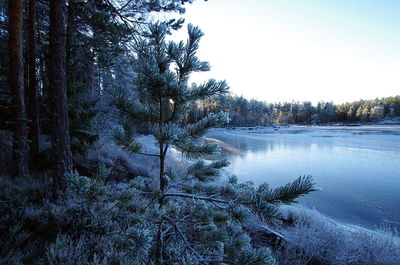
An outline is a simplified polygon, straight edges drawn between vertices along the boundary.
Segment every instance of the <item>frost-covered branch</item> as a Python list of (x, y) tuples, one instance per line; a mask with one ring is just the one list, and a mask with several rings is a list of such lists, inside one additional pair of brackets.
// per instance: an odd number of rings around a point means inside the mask
[(201, 181), (206, 181), (210, 179), (210, 177), (212, 177), (219, 176), (220, 172), (219, 169), (220, 169), (229, 165), (229, 163), (227, 159), (223, 159), (211, 163), (207, 165), (206, 164), (203, 160), (201, 160), (195, 163), (188, 168), (187, 173), (188, 175), (192, 175), (193, 176), (197, 179)]
[(229, 201), (220, 199), (216, 199), (208, 197), (201, 196), (189, 194), (181, 193), (167, 193), (162, 195), (164, 197), (180, 197), (184, 198), (197, 199), (205, 201), (215, 202), (220, 203), (227, 204), (231, 203)]
[(311, 176), (304, 176), (299, 178), (292, 182), (280, 187), (278, 187), (269, 191), (265, 199), (270, 203), (275, 204), (282, 204), (280, 203), (286, 204), (295, 203), (297, 198), (301, 196), (309, 193), (315, 190), (313, 181)]
[(213, 114), (215, 113), (210, 114), (199, 121), (193, 124), (186, 126), (185, 131), (186, 129), (186, 134), (191, 137), (196, 138), (202, 137), (209, 129), (222, 126), (226, 124), (228, 119), (226, 114), (222, 112), (217, 113)]
[(139, 152), (136, 153), (142, 155), (147, 156), (160, 157), (160, 155), (156, 154), (151, 154)]
[(218, 145), (209, 143), (203, 144), (197, 144), (191, 141), (185, 140), (187, 141), (181, 141), (179, 138), (175, 143), (176, 148), (181, 151), (184, 156), (189, 157), (203, 157), (205, 156), (214, 154), (219, 151), (219, 149)]
[(209, 81), (193, 88), (189, 96), (188, 97), (192, 100), (200, 100), (208, 98), (214, 96), (227, 93), (229, 89), (228, 84), (224, 81), (217, 81), (214, 79), (210, 79)]
[(116, 106), (119, 111), (126, 116), (132, 121), (141, 122), (146, 123), (144, 122), (149, 122), (153, 120), (157, 117), (157, 110), (153, 107), (144, 105), (136, 101), (133, 101), (125, 90), (121, 88), (117, 88), (113, 91), (110, 91), (112, 104)]
[(134, 135), (135, 133), (133, 127), (126, 123), (125, 122), (122, 126), (114, 128), (113, 132), (113, 136), (114, 140), (118, 146), (127, 151), (134, 153), (138, 153), (141, 149), (141, 144), (134, 139)]
[(201, 264), (202, 264), (206, 263), (201, 255), (194, 249), (192, 247), (187, 240), (185, 236), (174, 221), (170, 218), (167, 216), (163, 215), (162, 218), (164, 220), (171, 224), (179, 235), (185, 244), (188, 249), (193, 253)]

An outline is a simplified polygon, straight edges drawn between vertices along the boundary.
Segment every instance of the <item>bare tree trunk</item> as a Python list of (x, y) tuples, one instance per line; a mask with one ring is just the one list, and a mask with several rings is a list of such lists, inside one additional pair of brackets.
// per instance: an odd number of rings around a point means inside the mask
[(70, 141), (68, 114), (67, 89), (66, 82), (66, 11), (65, 0), (50, 0), (50, 60), (49, 77), (52, 105), (52, 112), (54, 113), (52, 123), (52, 139), (56, 174), (55, 185), (60, 188), (63, 188), (64, 184), (63, 178), (64, 174), (72, 171), (72, 155)]
[[(159, 199), (159, 206), (161, 209), (164, 205), (164, 196), (162, 196), (165, 191), (166, 187), (165, 174), (165, 158), (164, 145), (163, 141), (159, 141), (159, 168), (160, 166), (159, 174), (159, 188), (161, 193), (161, 197)], [(156, 238), (155, 251), (155, 264), (158, 265), (162, 264), (162, 251), (163, 247), (162, 228), (162, 220), (161, 220)], [(161, 96), (159, 98), (159, 106), (160, 110), (159, 117), (159, 121), (158, 121), (160, 133), (162, 133), (162, 131), (164, 124), (163, 102)]]
[(46, 82), (48, 82), (48, 78), (49, 76), (46, 72), (45, 68), (48, 68), (45, 61), (46, 61), (45, 54), (43, 50), (44, 48), (44, 44), (43, 42), (44, 36), (41, 36), (40, 31), (38, 31), (37, 39), (39, 46), (40, 51), (41, 51), (39, 55), (39, 67), (38, 90), (39, 94), (38, 96), (38, 100), (41, 101), (43, 96), (45, 86), (47, 85)]
[(162, 227), (163, 221), (161, 220), (159, 225), (158, 230), (156, 237), (155, 252), (155, 265), (160, 265), (163, 263), (162, 250), (163, 246), (162, 235)]
[(27, 95), (28, 117), (30, 121), (29, 137), (30, 143), (30, 153), (31, 161), (36, 157), (39, 152), (39, 131), (38, 98), (37, 80), (36, 73), (36, 40), (35, 36), (36, 30), (36, 0), (29, 0), (29, 26), (28, 30), (29, 40), (29, 86)]
[(14, 95), (14, 116), (15, 122), (13, 144), (13, 155), (14, 167), (16, 176), (26, 176), (28, 173), (28, 153), (27, 136), (26, 119), (24, 77), (22, 47), (22, 42), (23, 10), (22, 0), (9, 0), (9, 53), (10, 75), (9, 80), (11, 89)]

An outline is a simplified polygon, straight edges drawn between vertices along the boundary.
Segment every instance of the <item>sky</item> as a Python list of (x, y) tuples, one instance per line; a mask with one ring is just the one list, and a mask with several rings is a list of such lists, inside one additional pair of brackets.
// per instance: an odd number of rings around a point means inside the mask
[[(240, 0), (212, 0), (206, 1), (198, 0), (186, 6), (185, 21), (201, 28), (205, 35), (200, 42), (199, 57), (211, 64), (211, 72), (192, 75), (192, 82), (201, 82), (211, 78), (227, 81), (233, 94), (270, 102), (299, 101), (332, 101), (337, 104), (355, 100), (400, 95), (400, 1), (394, 0)], [(186, 27), (175, 34), (177, 39), (185, 39)]]

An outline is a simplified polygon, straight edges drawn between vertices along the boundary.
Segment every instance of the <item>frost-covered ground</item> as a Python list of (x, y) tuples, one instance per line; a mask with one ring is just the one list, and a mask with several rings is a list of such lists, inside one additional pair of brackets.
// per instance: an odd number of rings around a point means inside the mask
[[(345, 176), (340, 176), (335, 179), (325, 179), (313, 174), (318, 185), (322, 190), (314, 193), (322, 195), (315, 198), (324, 209), (328, 209), (328, 213), (322, 214), (319, 207), (313, 207), (313, 194), (304, 197), (299, 205), (285, 206), (280, 209), (284, 217), (295, 220), (292, 226), (280, 226), (272, 228), (284, 236), (284, 247), (275, 250), (274, 255), (280, 264), (318, 264), (322, 262), (329, 264), (400, 264), (400, 239), (397, 232), (390, 223), (384, 222), (364, 228), (362, 222), (348, 222), (361, 212), (354, 204), (360, 203), (361, 195), (353, 196), (340, 187)], [(343, 127), (308, 127), (296, 126), (288, 128), (279, 128), (239, 129), (233, 130), (217, 129), (207, 135), (207, 139), (219, 143), (224, 155), (228, 155), (231, 160), (252, 158), (250, 165), (243, 165), (245, 175), (237, 173), (240, 180), (246, 181), (247, 171), (256, 172), (261, 164), (267, 166), (274, 165), (278, 168), (288, 169), (292, 166), (292, 173), (280, 173), (271, 169), (262, 171), (271, 175), (279, 174), (279, 178), (269, 178), (252, 179), (257, 183), (265, 181), (275, 185), (284, 184), (307, 172), (301, 171), (294, 173), (305, 166), (314, 164), (289, 162), (294, 158), (307, 158), (307, 153), (311, 153), (309, 162), (321, 163), (321, 161), (327, 161), (332, 164), (328, 157), (324, 160), (323, 153), (331, 154), (336, 150), (345, 150), (346, 157), (339, 161), (345, 162), (349, 154), (363, 156), (362, 153), (373, 151), (390, 156), (398, 152), (395, 141), (400, 137), (391, 131), (400, 130), (399, 126), (378, 127), (379, 133), (374, 133), (376, 125), (353, 128)], [(155, 158), (134, 154), (129, 154), (117, 147), (108, 140), (99, 143), (95, 151), (88, 156), (94, 161), (111, 166), (118, 164), (119, 172), (127, 172), (132, 175), (156, 176), (158, 172), (158, 164)], [(184, 158), (178, 151), (171, 149), (169, 153), (169, 158), (167, 164), (182, 172), (193, 161)], [(143, 145), (143, 152), (154, 153), (158, 151), (151, 136), (142, 136), (139, 140)], [(373, 198), (368, 198), (368, 203), (377, 213), (382, 208), (389, 207), (391, 203), (381, 204)], [(335, 168), (334, 173), (342, 174), (344, 169), (353, 167), (355, 163), (339, 168), (334, 165), (330, 168), (325, 163), (320, 172)], [(359, 191), (350, 185), (351, 189), (355, 195)], [(379, 183), (373, 183), (373, 187), (380, 189)], [(346, 216), (347, 209), (354, 213)], [(364, 160), (359, 158), (355, 161), (359, 163)], [(235, 164), (235, 169), (240, 168), (240, 164)], [(383, 135), (382, 130), (391, 132)], [(234, 173), (231, 168), (226, 173)], [(392, 206), (399, 210), (398, 204)], [(398, 192), (398, 186), (392, 187)], [(224, 181), (223, 175), (220, 181)]]
[[(120, 147), (115, 144), (113, 140), (103, 136), (88, 153), (85, 157), (82, 158), (81, 167), (86, 167), (88, 172), (89, 172), (100, 165), (104, 165), (111, 169), (111, 175), (117, 180), (125, 180), (130, 179), (136, 176), (153, 177), (158, 176), (159, 172), (159, 161), (157, 157), (131, 153), (121, 149)], [(185, 168), (190, 164), (190, 161), (183, 159), (180, 153), (173, 149), (170, 149), (167, 154), (166, 163), (167, 167), (173, 167), (176, 172), (184, 172)], [(141, 153), (152, 154), (157, 154), (158, 152), (154, 137), (149, 135), (145, 136), (143, 135), (136, 138), (142, 145)], [(155, 178), (154, 186), (157, 187), (158, 178)]]
[(275, 254), (279, 264), (291, 265), (310, 264), (346, 264), (395, 265), (400, 264), (400, 238), (397, 231), (387, 227), (383, 226), (373, 230), (369, 230), (361, 227), (345, 225), (330, 219), (315, 210), (311, 210), (301, 206), (286, 206), (281, 207), (283, 214), (286, 218), (293, 218), (296, 220), (292, 226), (282, 227), (277, 231), (283, 235), (285, 247), (276, 251)]

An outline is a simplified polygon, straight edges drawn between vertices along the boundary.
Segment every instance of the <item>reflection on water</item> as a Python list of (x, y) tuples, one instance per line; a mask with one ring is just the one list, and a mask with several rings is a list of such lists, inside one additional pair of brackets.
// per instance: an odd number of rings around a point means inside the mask
[(245, 181), (251, 180), (257, 184), (268, 181), (272, 186), (285, 184), (301, 175), (312, 175), (317, 185), (321, 190), (301, 198), (300, 202), (310, 207), (314, 207), (321, 212), (340, 221), (371, 227), (386, 222), (400, 229), (400, 136), (368, 135), (357, 135), (350, 132), (343, 133), (306, 131), (299, 133), (278, 134), (246, 133), (242, 131), (233, 132), (220, 130), (212, 132), (208, 135), (209, 140), (219, 143), (224, 154), (228, 156), (231, 163), (228, 171), (238, 176), (240, 180)]

